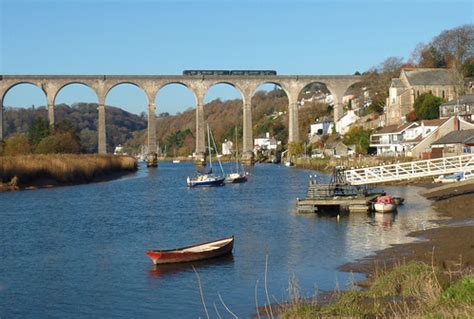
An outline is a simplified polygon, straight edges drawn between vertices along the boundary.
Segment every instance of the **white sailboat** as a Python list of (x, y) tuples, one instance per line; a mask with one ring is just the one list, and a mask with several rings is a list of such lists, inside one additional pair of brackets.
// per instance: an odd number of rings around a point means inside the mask
[(235, 151), (236, 156), (235, 161), (235, 172), (226, 175), (225, 182), (228, 183), (243, 183), (247, 181), (247, 175), (248, 175), (244, 170), (240, 162), (239, 163), (238, 155), (237, 134), (237, 129), (235, 132), (236, 137), (235, 135), (236, 140), (235, 145), (236, 153)]
[(188, 175), (187, 180), (187, 185), (190, 187), (204, 186), (208, 187), (219, 186), (223, 186), (225, 181), (225, 173), (221, 163), (219, 157), (217, 157), (221, 173), (222, 174), (214, 174), (212, 170), (213, 169), (212, 164), (212, 155), (211, 138), (217, 154), (217, 148), (214, 139), (208, 125), (207, 128), (208, 138), (209, 160), (209, 170), (203, 173), (198, 171), (197, 172), (195, 177), (191, 178)]

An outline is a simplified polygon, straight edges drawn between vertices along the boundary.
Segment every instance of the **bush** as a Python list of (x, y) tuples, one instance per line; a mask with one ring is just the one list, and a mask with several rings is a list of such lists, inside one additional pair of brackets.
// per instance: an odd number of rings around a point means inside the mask
[(5, 140), (5, 142), (3, 150), (3, 155), (8, 156), (12, 156), (23, 155), (27, 154), (31, 152), (31, 147), (28, 141), (27, 135), (18, 133), (19, 134), (14, 134), (9, 137), (9, 138)]
[(54, 154), (63, 153), (76, 154), (80, 152), (80, 146), (72, 134), (68, 132), (64, 133), (57, 133), (53, 135), (48, 136), (42, 139), (34, 151), (39, 154)]

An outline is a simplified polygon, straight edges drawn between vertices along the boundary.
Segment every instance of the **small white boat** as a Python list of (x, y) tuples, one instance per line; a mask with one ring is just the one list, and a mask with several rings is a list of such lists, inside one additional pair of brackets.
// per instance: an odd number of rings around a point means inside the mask
[(173, 160), (172, 163), (176, 163), (174, 164), (179, 163), (180, 163), (180, 160)]
[(392, 196), (378, 196), (374, 205), (374, 208), (376, 212), (383, 213), (390, 213), (396, 210), (397, 206), (394, 202)]
[(434, 177), (434, 182), (437, 183), (452, 183), (465, 180), (466, 178), (466, 173), (463, 171), (459, 172), (458, 172), (448, 175), (441, 175), (435, 178)]
[(285, 166), (289, 167), (294, 166), (294, 163), (289, 160), (287, 161), (285, 161)]

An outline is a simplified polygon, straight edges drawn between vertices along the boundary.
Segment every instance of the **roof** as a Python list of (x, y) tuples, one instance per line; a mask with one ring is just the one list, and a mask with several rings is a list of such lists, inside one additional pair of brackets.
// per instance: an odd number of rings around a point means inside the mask
[(453, 131), (442, 137), (436, 141), (431, 144), (433, 145), (446, 144), (469, 143), (473, 143), (474, 141), (474, 129), (468, 129), (470, 130)]
[(459, 101), (456, 99), (454, 99), (448, 102), (442, 104), (441, 107), (444, 106), (455, 105), (459, 104), (461, 105), (466, 104), (473, 105), (474, 103), (474, 94), (467, 94), (459, 97)]
[(453, 85), (453, 81), (451, 71), (448, 69), (444, 69), (422, 68), (416, 69), (403, 69), (402, 72), (405, 73), (408, 82), (411, 86), (430, 85)]
[(415, 122), (409, 122), (399, 125), (396, 124), (383, 127), (381, 130), (376, 133), (372, 134), (375, 135), (385, 134), (394, 133), (400, 133), (402, 132), (414, 124), (419, 125)]
[(406, 87), (402, 81), (401, 79), (397, 78), (393, 78), (391, 84), (390, 88), (391, 87), (396, 88), (406, 88)]
[(425, 126), (440, 126), (446, 122), (450, 118), (446, 118), (442, 119), (438, 119), (426, 120), (422, 120), (421, 123), (422, 124)]

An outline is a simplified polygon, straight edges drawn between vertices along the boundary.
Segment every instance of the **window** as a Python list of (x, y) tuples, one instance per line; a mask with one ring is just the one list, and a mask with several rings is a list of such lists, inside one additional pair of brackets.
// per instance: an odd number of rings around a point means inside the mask
[(444, 100), (445, 96), (445, 92), (446, 91), (442, 90), (442, 97)]

